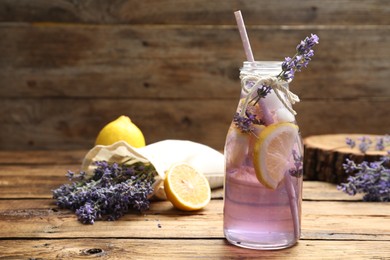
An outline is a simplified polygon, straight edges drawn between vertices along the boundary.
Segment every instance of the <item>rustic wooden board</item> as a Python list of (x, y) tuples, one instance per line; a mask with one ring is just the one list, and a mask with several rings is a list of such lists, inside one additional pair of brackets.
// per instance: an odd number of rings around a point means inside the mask
[(264, 251), (248, 250), (229, 245), (224, 239), (207, 239), (201, 240), (185, 239), (181, 240), (171, 239), (158, 240), (154, 239), (115, 239), (105, 238), (103, 239), (79, 239), (59, 240), (55, 239), (45, 240), (4, 240), (0, 245), (0, 257), (10, 259), (82, 259), (89, 258), (110, 259), (123, 259), (124, 255), (128, 259), (185, 259), (196, 258), (219, 259), (256, 259), (260, 258), (271, 259), (333, 259), (372, 259), (387, 259), (390, 254), (390, 249), (387, 241), (346, 241), (320, 241), (300, 240), (297, 246), (288, 249), (276, 251)]
[[(66, 170), (79, 171), (82, 159), (88, 150), (63, 151), (57, 150), (52, 151), (0, 151), (0, 199), (15, 199), (38, 198), (51, 198), (51, 190), (54, 189), (67, 182), (65, 175)], [(314, 181), (304, 181), (303, 196), (304, 200), (324, 200), (333, 201), (337, 200), (348, 201), (361, 200), (361, 196), (349, 196), (337, 190), (335, 185), (330, 183)], [(217, 189), (213, 191), (213, 198), (222, 198), (223, 194), (223, 189)]]
[[(117, 26), (32, 24), (2, 24), (0, 28), (0, 48), (5, 50), (0, 63), (0, 100), (4, 108), (0, 113), (0, 149), (57, 149), (90, 148), (101, 127), (121, 114), (127, 114), (144, 130), (148, 143), (170, 138), (191, 140), (204, 143), (218, 149), (223, 149), (225, 134), (237, 103), (239, 92), (238, 69), (244, 57), (236, 26), (200, 26), (195, 28), (186, 26)], [(390, 54), (386, 44), (390, 35), (388, 26), (278, 27), (255, 26), (251, 28), (253, 49), (268, 50), (259, 54), (258, 59), (276, 59), (289, 55), (300, 38), (311, 31), (318, 31), (322, 39), (315, 58), (308, 71), (297, 76), (291, 87), (301, 97), (302, 102), (296, 106), (303, 135), (354, 131), (383, 134), (389, 130), (389, 121), (378, 120), (389, 114), (390, 90), (387, 86)]]
[(0, 166), (6, 165), (8, 166), (12, 165), (17, 166), (23, 166), (27, 165), (32, 166), (53, 165), (76, 164), (81, 165), (82, 161), (88, 150), (57, 150), (46, 151), (48, 150), (21, 151), (0, 151)]
[[(222, 210), (223, 204), (221, 200), (212, 200), (208, 206), (203, 210), (195, 213), (178, 211), (168, 202), (155, 202), (151, 204), (151, 209), (143, 214), (129, 214), (114, 222), (97, 222), (93, 225), (84, 225), (78, 222), (74, 214), (67, 210), (58, 210), (51, 200), (0, 200), (0, 238), (62, 238), (85, 237), (94, 238), (105, 237), (130, 238), (223, 238), (222, 223)], [(390, 240), (390, 221), (387, 215), (390, 209), (390, 204), (338, 202), (321, 202), (320, 207), (318, 202), (303, 201), (302, 230), (304, 239), (316, 239), (320, 236), (324, 239), (331, 239), (366, 240)], [(9, 204), (13, 204), (10, 210)]]
[(304, 181), (303, 186), (303, 200), (314, 201), (323, 201), (321, 200), (328, 201), (361, 201), (363, 196), (363, 195), (359, 194), (352, 196), (346, 194), (337, 189), (337, 185), (325, 182), (317, 181)]
[[(135, 124), (141, 128), (148, 144), (167, 139), (181, 139), (190, 140), (208, 145), (218, 150), (223, 150), (227, 130), (231, 122), (237, 103), (236, 99), (232, 100), (169, 100), (93, 99), (24, 99), (17, 102), (12, 99), (3, 99), (2, 104), (4, 109), (0, 111), (0, 149), (89, 149), (93, 147), (96, 136), (102, 127), (122, 114), (129, 115)], [(298, 113), (297, 119), (304, 137), (310, 135), (343, 132), (353, 133), (357, 131), (361, 132), (379, 134), (387, 133), (390, 128), (389, 120), (379, 120), (390, 115), (389, 98), (374, 98), (345, 101), (341, 100), (306, 100), (295, 106)]]
[[(98, 257), (102, 259), (180, 259), (196, 258), (229, 259), (353, 259), (390, 259), (390, 234), (389, 203), (360, 203), (361, 196), (349, 196), (337, 190), (335, 184), (304, 181), (302, 237), (297, 246), (279, 251), (253, 251), (228, 245), (222, 233), (222, 189), (214, 190), (212, 202), (202, 211), (193, 213), (177, 211), (169, 202), (153, 202), (151, 210), (143, 214), (130, 214), (115, 222), (98, 222), (93, 226), (80, 224), (72, 212), (58, 209), (50, 197), (50, 190), (65, 182), (64, 174), (67, 169), (77, 170), (86, 151), (91, 148), (97, 133), (103, 125), (122, 114), (127, 114), (143, 129), (148, 143), (170, 138), (194, 140), (222, 150), (226, 132), (238, 100), (239, 90), (238, 69), (245, 58), (232, 12), (242, 9), (256, 60), (279, 60), (291, 55), (297, 42), (310, 33), (317, 33), (321, 39), (313, 61), (305, 72), (298, 74), (290, 87), (303, 101), (295, 107), (303, 136), (338, 133), (387, 134), (390, 128), (389, 115), (390, 90), (388, 86), (390, 65), (390, 6), (387, 0), (324, 0), (302, 1), (233, 0), (229, 1), (183, 0), (143, 1), (127, 0), (103, 1), (78, 1), (58, 0), (46, 1), (0, 0), (0, 102), (2, 106), (0, 113), (0, 259), (73, 259)], [(20, 152), (31, 149), (54, 149), (49, 152)], [(80, 148), (77, 152), (57, 150)], [(4, 149), (16, 151), (8, 153)]]
[[(375, 147), (378, 138), (384, 136), (361, 134), (335, 134), (333, 135), (318, 135), (310, 136), (304, 139), (305, 152), (304, 150), (304, 175), (306, 179), (325, 181), (335, 183), (345, 182), (352, 173), (346, 173), (342, 165), (346, 163), (346, 158), (358, 163), (365, 161), (371, 162), (378, 161), (387, 154), (386, 150), (382, 151), (378, 151)], [(370, 148), (364, 153), (361, 152), (358, 147), (360, 143), (358, 139), (362, 137), (367, 137), (373, 142)], [(350, 148), (346, 143), (346, 138), (351, 138), (356, 141), (356, 145), (354, 148)]]
[(147, 24), (234, 24), (233, 12), (239, 9), (244, 13), (246, 24), (264, 24), (268, 25), (279, 24), (364, 24), (389, 24), (390, 9), (386, 0), (363, 0), (359, 1), (349, 0), (336, 1), (332, 0), (292, 1), (243, 0), (217, 1), (198, 0), (189, 2), (185, 0), (148, 1), (147, 4), (134, 0), (106, 1), (93, 1), (73, 2), (62, 0), (53, 0), (49, 3), (44, 1), (2, 0), (0, 4), (0, 21), (21, 22), (52, 22), (116, 24), (116, 23)]
[(313, 32), (319, 34), (321, 43), (316, 48), (316, 56), (307, 71), (297, 76), (290, 88), (304, 101), (296, 106), (303, 136), (316, 134), (348, 132), (387, 133), (390, 126), (386, 119), (389, 111), (390, 90), (388, 86), (390, 26), (389, 16), (390, 8), (382, 0), (340, 1), (282, 2), (263, 4), (257, 1), (226, 1), (220, 3), (201, 0), (189, 4), (184, 1), (152, 1), (146, 5), (131, 1), (102, 2), (96, 1), (74, 4), (67, 1), (56, 0), (49, 4), (39, 1), (32, 3), (5, 0), (0, 2), (0, 47), (3, 51), (0, 63), (0, 101), (3, 108), (0, 114), (0, 149), (87, 149), (91, 147), (98, 131), (102, 126), (122, 114), (130, 115), (144, 131), (149, 143), (169, 138), (194, 140), (222, 150), (226, 131), (237, 103), (239, 92), (238, 69), (245, 58), (232, 13), (233, 9), (240, 8), (244, 11), (253, 49), (258, 60), (281, 60), (286, 56), (291, 56), (297, 43), (305, 36)]
[[(163, 98), (218, 99), (238, 99), (240, 88), (238, 70), (245, 58), (238, 32), (236, 26), (201, 26), (197, 27), (183, 26), (136, 26), (126, 25), (116, 26), (33, 24), (0, 24), (0, 47), (3, 51), (0, 67), (0, 98), (10, 97), (15, 98), (39, 97), (62, 98), (76, 97), (81, 98), (99, 98), (106, 97), (118, 99), (130, 98), (134, 99), (149, 98), (154, 100)], [(387, 44), (390, 40), (390, 26), (335, 26), (331, 27), (313, 26), (278, 27), (256, 26), (249, 29), (253, 51), (257, 60), (283, 60), (285, 56), (293, 55), (297, 44), (303, 37), (313, 32), (320, 36), (320, 45), (315, 47), (316, 54), (308, 69), (296, 76), (290, 87), (303, 99), (351, 99), (371, 97), (389, 97), (388, 78), (390, 51)]]

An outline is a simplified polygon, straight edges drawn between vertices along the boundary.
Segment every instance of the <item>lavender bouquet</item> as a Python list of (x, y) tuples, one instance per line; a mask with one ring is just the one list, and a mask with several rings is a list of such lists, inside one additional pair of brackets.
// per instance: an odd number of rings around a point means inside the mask
[(74, 181), (70, 184), (65, 184), (54, 190), (53, 191), (53, 198), (57, 200), (56, 203), (59, 207), (74, 210), (79, 221), (85, 224), (92, 224), (97, 220), (103, 219), (108, 220), (116, 220), (132, 209), (143, 211), (148, 209), (150, 203), (148, 199), (149, 195), (153, 192), (152, 184), (157, 173), (153, 165), (136, 162), (130, 165), (114, 163), (110, 164), (105, 161), (99, 161), (95, 163), (96, 167), (92, 176), (87, 177), (85, 172), (75, 173), (70, 171), (66, 174), (70, 181)]

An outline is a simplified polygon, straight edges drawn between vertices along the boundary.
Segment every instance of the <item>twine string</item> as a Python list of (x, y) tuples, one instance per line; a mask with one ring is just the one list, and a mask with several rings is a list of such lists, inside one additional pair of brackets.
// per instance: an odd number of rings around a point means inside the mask
[[(288, 89), (285, 85), (286, 82), (279, 79), (273, 76), (265, 77), (251, 73), (249, 74), (243, 74), (240, 76), (241, 82), (241, 86), (244, 91), (248, 93), (242, 110), (240, 114), (242, 116), (245, 112), (246, 108), (253, 93), (257, 90), (259, 86), (264, 85), (269, 86), (273, 89), (275, 93), (278, 98), (286, 108), (286, 109), (294, 115), (297, 115), (296, 111), (292, 109), (292, 107), (288, 104), (294, 104), (300, 101), (299, 97)], [(249, 82), (253, 82), (253, 85), (249, 91), (246, 87)], [(285, 98), (282, 97), (281, 93), (285, 95), (286, 98), (289, 103), (286, 102)]]

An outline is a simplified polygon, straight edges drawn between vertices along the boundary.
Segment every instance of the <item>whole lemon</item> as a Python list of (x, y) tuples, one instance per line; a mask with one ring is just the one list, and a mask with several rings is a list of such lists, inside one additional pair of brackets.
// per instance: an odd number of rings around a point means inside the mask
[(131, 121), (129, 117), (123, 115), (104, 126), (102, 130), (99, 133), (95, 141), (95, 145), (110, 145), (116, 142), (121, 141), (125, 141), (130, 145), (137, 148), (145, 146), (145, 141), (144, 136), (140, 129)]

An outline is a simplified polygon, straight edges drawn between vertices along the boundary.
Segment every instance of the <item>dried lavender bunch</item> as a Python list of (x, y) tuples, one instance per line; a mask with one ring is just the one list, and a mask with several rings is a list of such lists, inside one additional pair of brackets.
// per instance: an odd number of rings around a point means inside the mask
[(386, 202), (390, 201), (390, 171), (389, 167), (390, 159), (390, 151), (388, 155), (383, 157), (380, 161), (370, 162), (363, 161), (362, 163), (358, 164), (351, 160), (347, 159), (345, 164), (343, 164), (343, 167), (347, 173), (354, 174), (349, 176), (346, 183), (341, 183), (337, 188), (350, 195), (354, 195), (358, 193), (365, 193), (363, 200), (366, 201), (375, 201)]
[(149, 208), (149, 202), (148, 197), (153, 191), (152, 185), (157, 174), (155, 168), (150, 164), (145, 164), (140, 162), (136, 162), (130, 165), (113, 163), (111, 164), (105, 161), (99, 161), (95, 163), (96, 167), (91, 177), (87, 178), (85, 173), (81, 172), (77, 175), (69, 170), (66, 175), (71, 180), (77, 180), (69, 184), (64, 184), (57, 189), (53, 190), (53, 198), (57, 200), (56, 204), (61, 208), (72, 209), (78, 217), (79, 221), (85, 224), (92, 224), (97, 220), (103, 219), (108, 220), (116, 220), (132, 209), (143, 211)]

